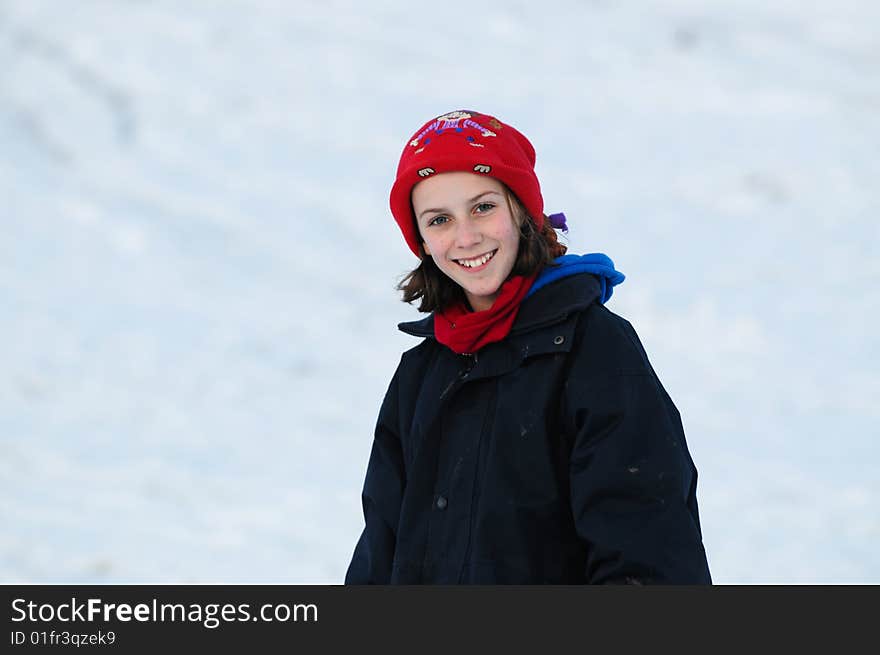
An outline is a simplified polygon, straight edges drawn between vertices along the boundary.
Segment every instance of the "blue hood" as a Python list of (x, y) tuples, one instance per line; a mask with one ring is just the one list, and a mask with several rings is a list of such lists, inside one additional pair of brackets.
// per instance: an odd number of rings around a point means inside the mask
[(541, 272), (532, 285), (526, 297), (527, 298), (543, 287), (562, 278), (577, 274), (586, 272), (594, 274), (598, 278), (601, 288), (601, 295), (600, 300), (603, 304), (612, 297), (613, 287), (623, 282), (625, 278), (624, 274), (616, 270), (612, 261), (609, 257), (601, 253), (591, 253), (583, 255), (574, 255), (566, 254), (555, 259), (554, 263), (548, 266)]

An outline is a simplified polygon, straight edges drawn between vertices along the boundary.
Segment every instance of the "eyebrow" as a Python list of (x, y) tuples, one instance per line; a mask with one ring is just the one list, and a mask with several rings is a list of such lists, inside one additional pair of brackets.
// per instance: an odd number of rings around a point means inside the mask
[[(500, 192), (488, 190), (490, 191), (485, 191), (471, 198), (466, 202), (472, 203), (484, 196), (492, 194), (501, 195)], [(433, 212), (443, 212), (448, 210), (441, 208), (430, 208), (424, 210), (419, 214), (419, 218), (423, 217), (425, 214)]]

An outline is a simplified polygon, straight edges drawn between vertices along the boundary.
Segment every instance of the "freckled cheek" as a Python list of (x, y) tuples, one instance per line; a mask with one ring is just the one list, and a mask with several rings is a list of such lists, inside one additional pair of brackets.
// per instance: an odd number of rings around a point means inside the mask
[(436, 263), (445, 260), (448, 252), (449, 246), (448, 240), (440, 238), (433, 238), (433, 239), (425, 241)]

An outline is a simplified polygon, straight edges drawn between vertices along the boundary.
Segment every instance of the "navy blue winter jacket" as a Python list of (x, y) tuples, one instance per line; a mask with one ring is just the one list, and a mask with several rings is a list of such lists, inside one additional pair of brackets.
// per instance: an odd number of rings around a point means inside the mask
[(711, 580), (701, 536), (696, 496), (697, 472), (688, 451), (679, 413), (659, 381), (631, 324), (602, 305), (600, 279), (588, 272), (555, 280), (524, 300), (508, 338), (484, 347), (476, 356), (456, 354), (433, 338), (432, 315), (421, 321), (401, 324), (402, 331), (425, 339), (403, 355), (380, 410), (362, 496), (365, 525), (347, 572), (345, 584), (564, 584), (613, 583), (708, 584)]

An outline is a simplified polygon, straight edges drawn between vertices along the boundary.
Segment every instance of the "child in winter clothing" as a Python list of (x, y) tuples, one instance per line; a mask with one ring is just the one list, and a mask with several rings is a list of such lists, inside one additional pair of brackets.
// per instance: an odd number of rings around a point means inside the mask
[(658, 379), (632, 326), (603, 305), (624, 277), (604, 254), (567, 255), (554, 230), (566, 228), (564, 214), (545, 216), (532, 145), (518, 130), (491, 116), (463, 109), (437, 117), (418, 130), (405, 146), (390, 197), (391, 211), (420, 265), (401, 282), (405, 302), (418, 301), (427, 318), (398, 326), (423, 341), (402, 356), (380, 410), (362, 496), (365, 524), (346, 575), (346, 584), (559, 584), (614, 583), (709, 584), (711, 580), (701, 536), (696, 496), (697, 473), (688, 451), (678, 411)]

